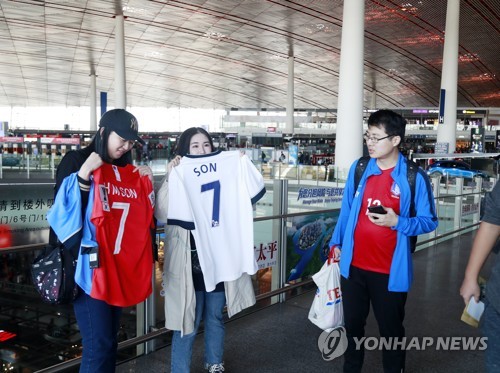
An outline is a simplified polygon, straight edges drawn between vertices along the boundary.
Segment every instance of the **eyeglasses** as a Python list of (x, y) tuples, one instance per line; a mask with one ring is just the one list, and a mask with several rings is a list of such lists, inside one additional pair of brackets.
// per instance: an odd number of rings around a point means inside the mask
[(380, 141), (388, 138), (391, 137), (396, 136), (394, 135), (390, 135), (380, 138), (370, 137), (366, 132), (363, 136), (364, 140), (367, 142), (373, 142), (371, 143), (376, 144)]

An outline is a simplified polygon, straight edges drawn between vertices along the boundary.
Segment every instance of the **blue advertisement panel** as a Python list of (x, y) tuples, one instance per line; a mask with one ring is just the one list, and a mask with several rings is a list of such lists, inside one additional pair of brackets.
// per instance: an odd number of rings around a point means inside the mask
[(107, 92), (100, 92), (100, 97), (101, 113), (101, 117), (107, 110)]
[(444, 123), (444, 118), (445, 100), (446, 91), (445, 89), (441, 89), (440, 93), (439, 112), (439, 122), (437, 123), (441, 124)]
[(337, 212), (323, 213), (297, 217), (292, 220), (290, 226), (287, 231), (287, 282), (289, 282), (313, 275), (320, 270), (329, 253), (329, 243), (336, 223), (338, 218), (338, 210)]
[(289, 145), (289, 149), (288, 154), (289, 155), (288, 160), (288, 164), (294, 166), (296, 166), (298, 163), (298, 145)]

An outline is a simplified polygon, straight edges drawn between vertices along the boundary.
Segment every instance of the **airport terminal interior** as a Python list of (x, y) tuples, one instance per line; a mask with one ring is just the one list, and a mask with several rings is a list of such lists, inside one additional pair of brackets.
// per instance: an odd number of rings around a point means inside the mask
[[(55, 305), (43, 302), (31, 279), (30, 265), (49, 240), (48, 212), (54, 204), (54, 182), (59, 163), (68, 152), (86, 147), (92, 141), (101, 115), (111, 108), (125, 108), (137, 116), (143, 145), (136, 143), (131, 151), (133, 164), (151, 167), (156, 192), (176, 151), (182, 131), (195, 125), (208, 131), (217, 150), (244, 152), (264, 179), (266, 193), (255, 205), (253, 220), (254, 254), (259, 270), (250, 277), (258, 303), (230, 318), (224, 311), (225, 330), (224, 363), (226, 372), (341, 372), (344, 357), (325, 354), (325, 332), (307, 319), (317, 288), (312, 278), (328, 257), (330, 238), (337, 222), (350, 163), (368, 152), (363, 137), (369, 115), (379, 109), (391, 109), (407, 120), (405, 139), (398, 150), (419, 165), (430, 180), (439, 223), (437, 230), (419, 236), (413, 259), (414, 281), (406, 302), (405, 335), (416, 343), (406, 351), (406, 372), (483, 372), (485, 349), (481, 329), (461, 321), (464, 303), (459, 293), (471, 247), (482, 217), (485, 196), (493, 189), (500, 175), (500, 66), (498, 58), (500, 0), (393, 1), (389, 0), (269, 0), (61, 1), (1, 0), (0, 7), (0, 277), (0, 372), (78, 372), (81, 361), (81, 336), (71, 304)], [(124, 309), (118, 336), (117, 372), (169, 372), (173, 332), (165, 328), (163, 268), (167, 240), (161, 221), (154, 234), (158, 252), (151, 281), (153, 292), (144, 302)], [(364, 372), (383, 371), (377, 324), (371, 312), (367, 322)], [(195, 341), (191, 372), (204, 372), (203, 322)], [(496, 256), (491, 254), (480, 274), (487, 280)]]

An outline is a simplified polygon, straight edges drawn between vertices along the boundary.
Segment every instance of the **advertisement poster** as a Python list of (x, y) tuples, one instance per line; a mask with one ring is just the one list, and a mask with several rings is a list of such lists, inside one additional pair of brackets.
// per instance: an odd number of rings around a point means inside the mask
[(287, 165), (289, 161), (289, 158), (288, 151), (284, 150), (276, 150), (275, 153), (275, 162), (279, 162)]
[(289, 165), (296, 166), (298, 163), (298, 145), (289, 145), (288, 155), (289, 155), (288, 161)]
[(263, 163), (267, 163), (271, 161), (272, 161), (273, 158), (272, 157), (274, 149), (275, 148), (269, 147), (261, 147), (261, 154), (260, 152), (261, 162)]
[(287, 282), (293, 281), (301, 278), (311, 276), (320, 270), (329, 253), (329, 242), (338, 218), (338, 212), (331, 212), (297, 217), (292, 220), (291, 225), (287, 231)]
[(483, 153), (484, 151), (484, 127), (480, 127), (476, 128), (472, 128), (471, 131), (471, 152), (474, 153)]
[(278, 247), (278, 243), (275, 239), (274, 241), (266, 243), (261, 242), (257, 245), (254, 245), (254, 254), (259, 270), (272, 267), (276, 267), (277, 265), (278, 253), (277, 255)]

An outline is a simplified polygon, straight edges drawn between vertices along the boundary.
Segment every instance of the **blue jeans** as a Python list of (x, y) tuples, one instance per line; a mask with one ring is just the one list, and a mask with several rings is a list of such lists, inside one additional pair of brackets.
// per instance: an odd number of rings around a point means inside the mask
[(491, 373), (495, 372), (500, 372), (500, 313), (490, 304), (486, 300), (486, 307), (483, 315), (482, 332), (484, 336), (488, 338), (487, 344), (487, 348), (485, 352), (485, 364), (486, 372)]
[(122, 311), (122, 307), (112, 306), (103, 301), (92, 298), (81, 290), (81, 293), (73, 303), (74, 311), (82, 339), (83, 351), (80, 369), (80, 373), (109, 373), (115, 371), (117, 347), (117, 335), (119, 328)]
[(212, 364), (223, 363), (223, 356), (225, 329), (223, 319), (223, 309), (226, 303), (225, 295), (225, 291), (213, 292), (196, 291), (196, 306), (194, 331), (181, 337), (180, 331), (174, 331), (172, 340), (171, 359), (171, 373), (189, 373), (191, 361), (193, 345), (202, 317), (204, 321), (205, 363)]

